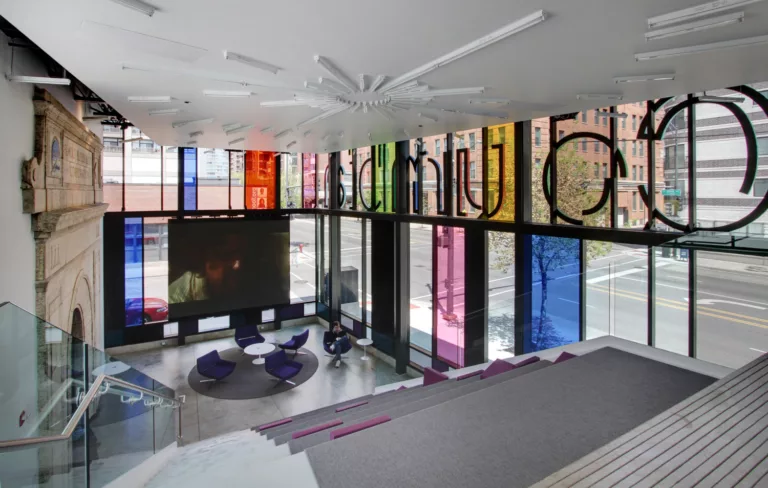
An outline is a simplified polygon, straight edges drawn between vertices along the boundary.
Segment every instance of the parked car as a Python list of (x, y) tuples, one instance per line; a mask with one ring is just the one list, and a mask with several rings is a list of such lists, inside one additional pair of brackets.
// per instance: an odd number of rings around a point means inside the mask
[(129, 326), (149, 323), (154, 322), (166, 321), (168, 318), (168, 304), (164, 299), (147, 297), (143, 301), (143, 306), (140, 298), (126, 299), (126, 322)]

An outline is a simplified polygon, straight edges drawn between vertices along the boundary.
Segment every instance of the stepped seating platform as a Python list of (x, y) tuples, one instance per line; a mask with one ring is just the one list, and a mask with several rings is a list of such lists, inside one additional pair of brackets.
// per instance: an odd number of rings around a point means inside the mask
[[(540, 482), (551, 482), (540, 486), (572, 486), (565, 471), (582, 459), (603, 463), (608, 457), (590, 458), (591, 453), (601, 452), (671, 411), (712, 391), (731, 378), (727, 369), (640, 345), (616, 341), (595, 340), (566, 347), (577, 356), (562, 362), (554, 362), (563, 350), (544, 351), (541, 360), (487, 378), (466, 373), (488, 369), (488, 365), (450, 372), (449, 379), (427, 386), (419, 386), (419, 379), (391, 386), (369, 395), (302, 414), (250, 430), (188, 446), (146, 486), (209, 486), (217, 484), (332, 488), (398, 486), (430, 486), (453, 487), (478, 486), (530, 486)], [(511, 364), (522, 363), (527, 357), (510, 359)], [(551, 478), (552, 473), (563, 473), (562, 479)], [(591, 486), (588, 480), (577, 486)], [(635, 433), (634, 444), (642, 439)]]

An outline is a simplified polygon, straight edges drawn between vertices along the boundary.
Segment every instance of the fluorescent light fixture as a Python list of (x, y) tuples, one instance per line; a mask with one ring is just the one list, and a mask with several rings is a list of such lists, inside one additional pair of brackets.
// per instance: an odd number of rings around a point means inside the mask
[(693, 22), (651, 31), (645, 34), (646, 41), (656, 40), (690, 33), (728, 25), (743, 22), (744, 18), (744, 11), (734, 13)]
[(70, 85), (71, 80), (67, 78), (37, 77), (32, 76), (7, 76), (7, 80), (11, 82), (21, 83), (38, 84), (61, 85)]
[(359, 74), (358, 77), (359, 87), (359, 91), (362, 92), (360, 93), (365, 92), (366, 86), (366, 75), (364, 74)]
[(311, 134), (311, 130), (308, 130), (303, 133), (303, 137), (306, 137)]
[(475, 98), (473, 99), (469, 99), (469, 104), (509, 104), (511, 100), (503, 98), (483, 98), (479, 99)]
[(265, 107), (283, 107), (300, 106), (304, 106), (309, 105), (310, 102), (301, 100), (280, 100), (278, 101), (274, 101), (260, 102), (260, 106)]
[(247, 125), (241, 125), (225, 131), (225, 134), (228, 135), (245, 131), (252, 129), (254, 126), (251, 124)]
[[(433, 96), (451, 96), (458, 95), (479, 94), (483, 93), (485, 89), (484, 87), (473, 87), (471, 88), (442, 89), (436, 90), (432, 90), (426, 91), (426, 95)], [(418, 94), (419, 96), (423, 96), (423, 94)]]
[(189, 140), (191, 141), (187, 141), (186, 144), (187, 146), (196, 145), (198, 144), (198, 141), (196, 140)]
[(341, 94), (350, 94), (349, 90), (342, 84), (331, 79), (326, 77), (318, 77), (318, 84), (330, 89)]
[(424, 118), (430, 120), (434, 122), (436, 122), (439, 120), (435, 117), (427, 114), (422, 113), (418, 113), (418, 115), (419, 117)]
[(180, 113), (180, 109), (174, 108), (170, 109), (164, 109), (150, 110), (149, 113), (150, 116), (173, 115)]
[(357, 88), (354, 82), (328, 59), (319, 55), (315, 55), (314, 58), (315, 62), (319, 64), (349, 90), (349, 94), (355, 92)]
[(635, 83), (639, 82), (660, 81), (670, 81), (675, 79), (675, 74), (671, 73), (669, 74), (638, 75), (636, 76), (614, 77), (614, 82), (618, 84), (621, 83)]
[(768, 35), (759, 36), (705, 44), (662, 50), (653, 52), (641, 53), (635, 55), (636, 61), (644, 61), (669, 58), (684, 55), (701, 53), (734, 48), (760, 45), (768, 43)]
[(286, 129), (274, 135), (274, 139), (278, 139), (292, 132), (293, 130), (289, 128), (290, 129)]
[(111, 0), (115, 3), (134, 10), (139, 12), (150, 17), (153, 16), (157, 9), (154, 7), (146, 3), (139, 0)]
[(265, 134), (270, 132), (274, 129), (273, 128), (272, 126), (268, 126), (260, 130), (260, 132), (261, 134)]
[(326, 141), (331, 137), (334, 135), (330, 134), (330, 133), (325, 135), (321, 138), (321, 141), (325, 142)]
[(626, 119), (628, 115), (625, 113), (608, 112), (597, 110), (599, 111), (597, 111), (600, 116), (618, 119)]
[(231, 130), (235, 128), (241, 127), (244, 124), (240, 123), (234, 123), (230, 124), (224, 125), (223, 124), (222, 129), (225, 132)]
[(743, 7), (763, 0), (716, 0), (714, 1), (669, 13), (649, 18), (648, 21), (648, 28), (652, 29), (670, 25), (717, 13)]
[(620, 101), (624, 99), (623, 95), (605, 94), (579, 94), (575, 97), (579, 100), (586, 100), (609, 101)]
[(401, 133), (405, 135), (405, 136), (410, 138), (411, 137), (410, 133), (406, 130), (405, 129), (401, 129)]
[(231, 141), (230, 140), (228, 144), (231, 145), (237, 144), (245, 141), (245, 138), (238, 138), (236, 139)]
[(201, 119), (185, 121), (174, 122), (172, 125), (173, 128), (177, 128), (182, 127), (188, 125), (200, 123), (198, 124), (206, 124), (211, 123), (215, 120), (212, 118), (208, 118), (206, 119)]
[(247, 98), (255, 94), (247, 91), (233, 91), (211, 90), (204, 90), (203, 92), (204, 96), (208, 97), (221, 98)]
[(371, 92), (375, 92), (380, 85), (385, 81), (386, 77), (385, 75), (377, 75), (376, 77), (370, 86), (368, 91)]
[(418, 78), (432, 71), (500, 41), (534, 26), (546, 20), (546, 13), (542, 10), (538, 10), (505, 26), (459, 48), (441, 57), (429, 62), (386, 83), (381, 89), (381, 91), (386, 91)]
[(372, 139), (371, 133), (369, 131), (367, 135), (368, 136), (368, 140), (371, 141)]
[(129, 102), (136, 103), (169, 103), (173, 100), (171, 96), (129, 96), (127, 98)]
[(289, 148), (293, 147), (296, 143), (295, 139), (294, 141), (292, 141), (285, 146), (288, 148)]
[(702, 96), (697, 97), (699, 101), (704, 102), (714, 102), (737, 103), (743, 103), (746, 99), (742, 97), (730, 97), (707, 95), (705, 92)]
[(190, 132), (189, 137), (193, 139), (204, 134), (204, 132), (202, 131), (195, 131), (191, 133)]
[(235, 61), (255, 68), (275, 74), (282, 69), (275, 66), (255, 59), (244, 55), (229, 51), (224, 51), (224, 58), (231, 61)]
[(296, 128), (300, 128), (325, 119), (342, 112), (347, 110), (352, 106), (346, 105), (342, 105), (338, 107), (330, 109), (316, 116), (306, 120), (298, 124)]

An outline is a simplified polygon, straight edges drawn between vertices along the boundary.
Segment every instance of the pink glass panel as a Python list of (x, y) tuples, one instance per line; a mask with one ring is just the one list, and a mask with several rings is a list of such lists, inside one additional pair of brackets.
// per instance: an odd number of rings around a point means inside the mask
[(435, 226), (435, 239), (436, 247), (434, 264), (435, 282), (433, 314), (435, 327), (433, 332), (436, 338), (438, 359), (446, 362), (454, 367), (459, 368), (464, 366), (465, 281), (464, 232), (461, 228)]

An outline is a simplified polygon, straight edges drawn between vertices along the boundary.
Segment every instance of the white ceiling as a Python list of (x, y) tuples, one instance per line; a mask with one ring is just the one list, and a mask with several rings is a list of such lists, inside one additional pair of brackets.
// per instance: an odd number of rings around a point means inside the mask
[[(535, 2), (520, 0), (391, 0), (382, 3), (353, 0), (299, 0), (276, 2), (249, 0), (150, 0), (160, 10), (151, 18), (107, 0), (0, 0), (0, 14), (157, 142), (166, 145), (184, 145), (192, 131), (203, 130), (205, 135), (196, 137), (199, 147), (228, 147), (228, 141), (246, 136), (246, 143), (231, 147), (283, 151), (292, 140), (297, 142), (289, 151), (326, 152), (503, 123), (502, 119), (444, 112), (430, 106), (465, 111), (504, 111), (514, 121), (604, 106), (608, 103), (577, 101), (578, 93), (622, 93), (628, 102), (768, 80), (768, 44), (636, 63), (636, 53), (768, 34), (768, 2), (748, 5), (745, 23), (649, 42), (644, 39), (649, 17), (700, 4), (705, 0), (550, 0)], [(305, 83), (330, 75), (312, 59), (319, 54), (331, 60), (355, 82), (359, 73), (368, 74), (368, 85), (378, 73), (394, 78), (540, 9), (547, 13), (547, 21), (418, 78), (434, 89), (486, 87), (485, 94), (435, 98), (427, 107), (400, 112), (390, 121), (375, 112), (342, 113), (297, 130), (295, 125), (322, 113), (320, 108), (300, 107), (265, 108), (259, 102), (291, 99)], [(224, 59), (223, 50), (233, 51), (283, 68), (276, 75)], [(676, 80), (615, 85), (613, 77), (674, 72)], [(246, 90), (258, 94), (246, 99), (204, 98), (202, 90)], [(127, 96), (171, 95), (175, 102), (168, 104), (128, 103)], [(221, 126), (234, 123), (254, 124), (248, 133), (226, 136)], [(468, 98), (510, 98), (509, 105), (469, 105)], [(213, 117), (215, 122), (172, 129), (171, 122)], [(184, 111), (176, 116), (148, 116), (149, 109), (178, 108)], [(273, 134), (287, 129), (294, 131), (276, 140)], [(123, 70), (124, 65), (142, 67), (150, 71)], [(419, 111), (438, 119), (437, 123), (418, 116)], [(217, 80), (246, 81), (249, 87)], [(271, 125), (275, 131), (262, 135), (260, 129)]]

